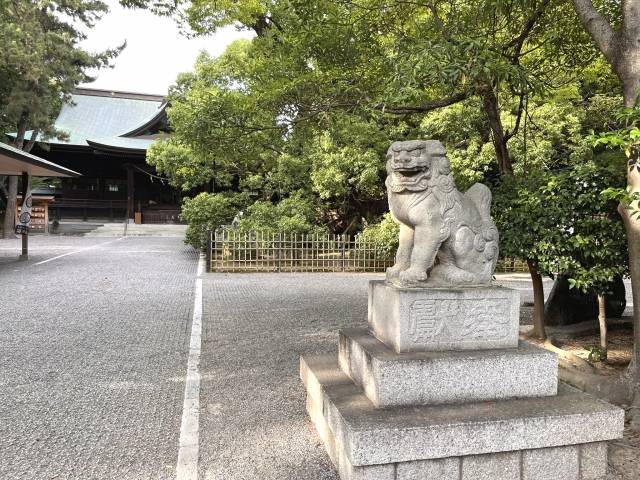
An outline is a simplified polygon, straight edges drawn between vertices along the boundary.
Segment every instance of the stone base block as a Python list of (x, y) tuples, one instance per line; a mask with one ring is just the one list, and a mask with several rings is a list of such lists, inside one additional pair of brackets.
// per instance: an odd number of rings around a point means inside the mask
[(430, 477), (445, 480), (606, 480), (606, 441), (622, 437), (624, 421), (624, 411), (561, 383), (558, 396), (456, 405), (376, 408), (339, 368), (332, 356), (314, 356), (301, 359), (301, 375), (308, 392), (307, 408), (343, 480), (422, 480)]
[(557, 373), (558, 363), (556, 354), (522, 341), (517, 349), (504, 349), (446, 352), (418, 352), (397, 354), (364, 329), (350, 329), (340, 331), (339, 366), (356, 384), (362, 388), (369, 399), (376, 407), (399, 405), (416, 405), (469, 402), (524, 397), (552, 396), (557, 394)]
[(398, 353), (417, 351), (478, 350), (482, 349), (513, 348), (518, 347), (519, 319), (519, 291), (498, 286), (478, 287), (435, 288), (401, 288), (379, 280), (369, 282), (369, 308), (368, 319), (370, 328), (376, 337)]

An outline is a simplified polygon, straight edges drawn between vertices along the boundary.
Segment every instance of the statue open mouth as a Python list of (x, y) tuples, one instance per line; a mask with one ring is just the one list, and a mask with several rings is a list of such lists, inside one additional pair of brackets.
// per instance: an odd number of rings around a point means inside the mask
[(418, 167), (412, 168), (406, 168), (394, 169), (393, 173), (396, 178), (396, 181), (403, 183), (413, 183), (422, 180), (425, 176), (425, 170)]
[(400, 175), (406, 177), (413, 177), (419, 174), (424, 172), (424, 170), (419, 167), (415, 166), (413, 167), (402, 167), (394, 168), (393, 170)]

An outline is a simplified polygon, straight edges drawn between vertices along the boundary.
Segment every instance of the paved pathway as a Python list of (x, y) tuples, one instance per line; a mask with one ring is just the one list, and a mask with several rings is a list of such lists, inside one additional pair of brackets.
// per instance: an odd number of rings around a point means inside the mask
[[(298, 377), (299, 356), (306, 353), (337, 352), (338, 329), (349, 327), (365, 327), (367, 322), (367, 288), (369, 280), (384, 277), (380, 274), (213, 274), (204, 275), (204, 308), (201, 374), (202, 378), (200, 425), (200, 478), (204, 480), (338, 480), (316, 433), (305, 413), (305, 391)], [(508, 280), (509, 285), (520, 287), (526, 294), (526, 277), (517, 275)]]
[[(159, 480), (175, 478), (196, 282), (197, 255), (178, 238), (123, 238), (33, 237), (31, 261), (18, 262), (19, 241), (0, 241), (0, 472), (0, 480), (110, 480)], [(338, 480), (322, 446), (304, 411), (304, 390), (298, 378), (299, 355), (337, 350), (337, 329), (366, 325), (367, 283), (381, 274), (206, 274), (201, 277), (204, 302), (200, 367), (200, 383), (199, 409), (190, 420), (199, 419), (199, 480)], [(527, 276), (515, 275), (502, 281), (521, 290), (524, 301), (530, 298)], [(192, 357), (200, 343), (191, 340)]]
[(178, 238), (121, 238), (33, 237), (31, 261), (18, 263), (19, 242), (0, 241), (0, 443), (0, 480), (92, 479), (175, 479), (191, 313), (198, 255)]
[(298, 377), (299, 355), (306, 353), (337, 350), (337, 329), (366, 324), (367, 281), (376, 275), (325, 274), (210, 274), (205, 277), (202, 357), (201, 372), (202, 378), (200, 428), (200, 480), (337, 480), (321, 443), (305, 414), (304, 389)]

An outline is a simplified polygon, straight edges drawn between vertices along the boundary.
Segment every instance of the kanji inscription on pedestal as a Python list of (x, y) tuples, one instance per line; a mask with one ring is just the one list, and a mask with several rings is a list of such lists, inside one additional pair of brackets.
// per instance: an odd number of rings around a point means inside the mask
[(448, 342), (452, 341), (459, 342), (481, 340), (485, 338), (497, 339), (506, 336), (507, 332), (504, 328), (510, 306), (509, 299), (498, 299), (500, 298), (464, 300), (452, 298), (441, 298), (439, 299), (417, 300), (412, 303), (410, 310), (410, 325), (409, 334), (412, 341), (416, 343), (427, 343), (439, 341)]

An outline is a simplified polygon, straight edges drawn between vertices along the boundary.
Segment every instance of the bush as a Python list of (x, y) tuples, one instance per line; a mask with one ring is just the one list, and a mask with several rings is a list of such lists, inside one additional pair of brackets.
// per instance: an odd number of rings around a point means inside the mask
[(269, 234), (282, 232), (304, 234), (326, 233), (326, 228), (315, 224), (317, 208), (312, 199), (305, 197), (299, 192), (275, 204), (267, 201), (257, 201), (247, 208), (238, 226), (240, 231), (257, 231)]
[(229, 224), (239, 212), (250, 202), (247, 194), (239, 193), (223, 192), (225, 193), (200, 193), (196, 197), (184, 199), (182, 207), (182, 219), (188, 223), (185, 242), (197, 248), (203, 248), (206, 244), (206, 232), (210, 230), (215, 230), (221, 226)]
[(358, 233), (358, 239), (369, 242), (374, 242), (378, 244), (377, 250), (382, 253), (382, 256), (389, 257), (393, 257), (398, 247), (399, 231), (399, 226), (392, 218), (391, 213), (387, 212), (378, 223), (367, 225), (359, 235)]

